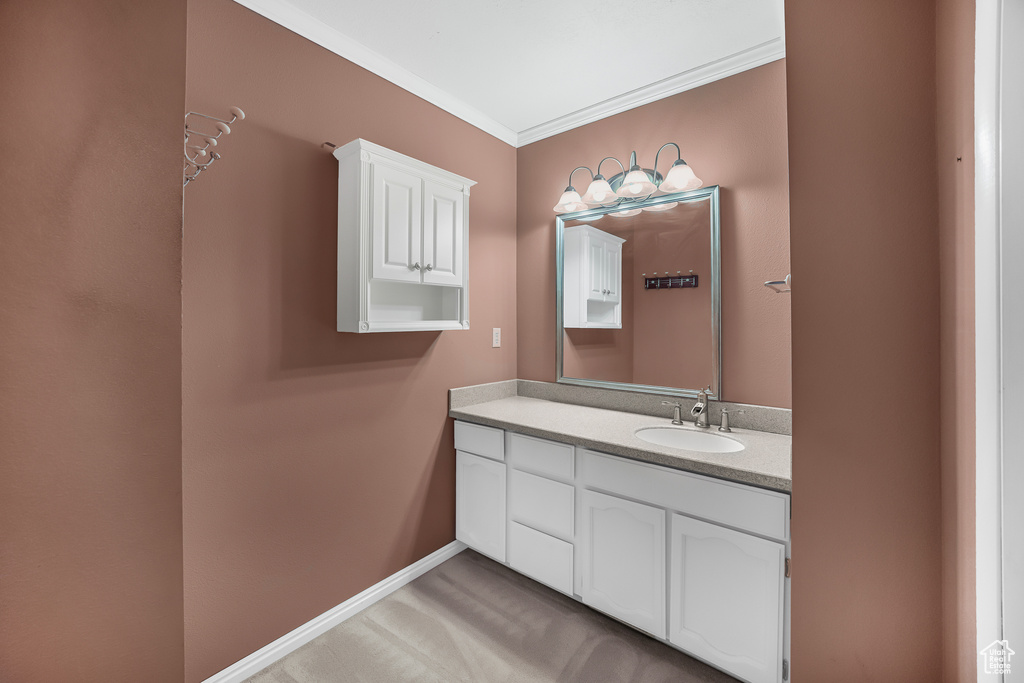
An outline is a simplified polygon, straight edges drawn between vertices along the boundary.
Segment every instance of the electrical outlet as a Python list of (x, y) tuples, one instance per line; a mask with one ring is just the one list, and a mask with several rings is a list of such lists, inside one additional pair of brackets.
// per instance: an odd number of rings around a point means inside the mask
[(492, 348), (499, 348), (501, 345), (501, 328), (492, 328)]

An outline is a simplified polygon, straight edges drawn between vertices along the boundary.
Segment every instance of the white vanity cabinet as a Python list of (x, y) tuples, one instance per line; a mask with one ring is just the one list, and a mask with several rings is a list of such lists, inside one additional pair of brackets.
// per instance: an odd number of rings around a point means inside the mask
[(339, 204), (337, 330), (355, 332), (468, 329), (468, 200), (472, 181), (358, 138), (333, 152), (339, 163)]
[(504, 562), (506, 557), (506, 467), (504, 461), (504, 432), (498, 429), (465, 423), (457, 422), (455, 428), (456, 462), (456, 538), (478, 551), (500, 562)]
[(669, 640), (685, 651), (753, 683), (778, 681), (783, 654), (783, 630), (785, 545), (682, 515), (672, 513), (670, 536), (670, 591)]
[(581, 494), (582, 522), (579, 543), (579, 575), (578, 590), (583, 602), (659, 638), (665, 638), (665, 510), (593, 491), (583, 490)]
[[(788, 605), (789, 495), (596, 452), (580, 447), (505, 431), (501, 458), (491, 458), (487, 464), (503, 468), (507, 490), (495, 493), (498, 471), (483, 477), (470, 467), (469, 453), (498, 453), (496, 429), (456, 421), (458, 539), (533, 578), (750, 683), (781, 683), (788, 679)], [(504, 515), (501, 529), (496, 529), (499, 508)]]
[(622, 246), (625, 240), (587, 225), (566, 227), (563, 231), (564, 246), (563, 277), (563, 328), (621, 328), (621, 282)]
[(572, 446), (517, 434), (508, 433), (508, 562), (510, 567), (567, 595), (573, 595), (573, 580), (575, 523), (574, 450)]

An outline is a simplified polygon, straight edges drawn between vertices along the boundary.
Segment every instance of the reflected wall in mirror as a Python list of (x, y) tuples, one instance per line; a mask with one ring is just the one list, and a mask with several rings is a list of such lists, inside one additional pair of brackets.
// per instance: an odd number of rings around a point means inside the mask
[(600, 208), (559, 217), (557, 225), (561, 276), (560, 382), (598, 386), (629, 384), (634, 389), (691, 395), (703, 387), (711, 387), (712, 398), (719, 398), (721, 384), (719, 191), (718, 186), (653, 198), (636, 205), (649, 208), (635, 216), (619, 217), (617, 208)]

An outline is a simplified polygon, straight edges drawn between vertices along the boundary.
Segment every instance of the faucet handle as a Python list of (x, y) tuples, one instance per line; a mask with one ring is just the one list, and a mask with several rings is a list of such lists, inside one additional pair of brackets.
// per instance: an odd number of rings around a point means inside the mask
[(718, 431), (725, 432), (731, 432), (728, 409), (723, 407), (721, 413), (721, 423)]
[(674, 406), (674, 413), (672, 423), (675, 424), (683, 424), (681, 412), (681, 403), (663, 400), (662, 405), (670, 406)]

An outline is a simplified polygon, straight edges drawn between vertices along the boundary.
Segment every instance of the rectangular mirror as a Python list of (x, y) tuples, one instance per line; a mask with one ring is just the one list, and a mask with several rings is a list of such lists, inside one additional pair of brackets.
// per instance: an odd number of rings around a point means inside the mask
[(557, 382), (692, 397), (702, 388), (710, 388), (709, 397), (718, 400), (722, 396), (721, 263), (718, 185), (691, 191), (667, 194), (628, 204), (634, 215), (627, 215), (622, 206), (596, 208), (558, 216), (556, 224), (557, 273), (556, 328)]

